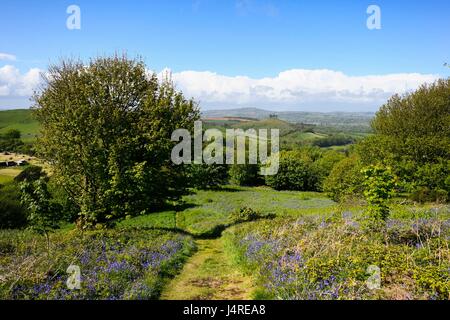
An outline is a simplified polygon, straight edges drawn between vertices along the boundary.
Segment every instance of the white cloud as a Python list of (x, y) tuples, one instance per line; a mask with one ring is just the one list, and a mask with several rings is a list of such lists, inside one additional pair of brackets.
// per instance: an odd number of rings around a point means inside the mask
[[(406, 73), (380, 75), (350, 76), (338, 71), (323, 69), (312, 70), (300, 69), (294, 69), (280, 72), (276, 77), (254, 78), (243, 76), (227, 76), (208, 71), (185, 71), (172, 74), (172, 78), (178, 89), (182, 90), (187, 97), (192, 97), (199, 101), (202, 109), (219, 109), (246, 107), (256, 107), (274, 110), (342, 111), (375, 111), (391, 96), (396, 93), (401, 94), (415, 89), (422, 84), (432, 82), (440, 76), (432, 74)], [(23, 73), (13, 65), (6, 65), (0, 68), (0, 107), (9, 107), (14, 101), (14, 106), (29, 106), (27, 100), (40, 83), (40, 69), (34, 68)], [(160, 78), (169, 69), (159, 72)]]
[(277, 76), (256, 79), (245, 76), (230, 77), (207, 71), (185, 71), (172, 74), (172, 78), (177, 86), (189, 97), (193, 97), (199, 101), (201, 107), (206, 109), (217, 108), (255, 107), (268, 108), (274, 110), (351, 111), (375, 111), (394, 93), (402, 93), (413, 90), (422, 84), (432, 82), (437, 79), (439, 75), (412, 73), (405, 73), (382, 75), (350, 76), (338, 71), (323, 69), (314, 70), (296, 69), (280, 72)]
[(41, 70), (36, 68), (32, 68), (27, 72), (23, 74), (15, 67), (11, 65), (6, 65), (0, 68), (0, 97), (27, 97), (31, 96), (36, 88), (40, 81), (40, 74)]
[(0, 60), (15, 61), (16, 61), (16, 56), (12, 55), (13, 54), (1, 53), (0, 51)]

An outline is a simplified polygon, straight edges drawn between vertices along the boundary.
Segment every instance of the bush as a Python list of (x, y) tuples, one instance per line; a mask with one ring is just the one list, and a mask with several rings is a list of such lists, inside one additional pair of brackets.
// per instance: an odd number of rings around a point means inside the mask
[(325, 179), (329, 176), (333, 168), (337, 163), (345, 158), (344, 154), (340, 152), (332, 150), (328, 150), (323, 152), (322, 156), (313, 163), (314, 170), (317, 174), (318, 178), (318, 185), (320, 188), (320, 190), (323, 190), (323, 183)]
[(234, 223), (238, 223), (252, 221), (263, 218), (272, 218), (275, 216), (272, 214), (264, 214), (249, 207), (242, 207), (237, 210), (232, 212), (230, 215), (230, 220)]
[(420, 187), (410, 195), (410, 199), (417, 202), (421, 203), (430, 202), (435, 202), (444, 203), (448, 201), (449, 201), (449, 196), (447, 191), (442, 189), (432, 190), (427, 187)]
[(0, 229), (9, 229), (22, 228), (27, 225), (27, 214), (26, 210), (22, 205), (20, 201), (20, 190), (17, 184), (13, 183), (8, 184), (0, 187)]
[(343, 201), (347, 198), (353, 196), (357, 197), (361, 195), (363, 190), (363, 176), (361, 172), (362, 167), (359, 158), (354, 155), (353, 156), (343, 159), (334, 166), (329, 176), (324, 180), (324, 190), (334, 201)]
[(32, 182), (25, 181), (20, 184), (21, 190), (21, 198), (22, 204), (26, 206), (30, 214), (28, 218), (30, 226), (32, 229), (40, 234), (46, 235), (48, 241), (48, 234), (59, 227), (58, 223), (61, 219), (61, 209), (51, 201), (52, 197), (48, 190), (47, 181), (43, 178), (41, 178)]
[(259, 173), (259, 166), (255, 164), (235, 164), (231, 166), (229, 171), (230, 181), (231, 183), (242, 186), (252, 186), (260, 184), (262, 179)]
[(355, 140), (353, 137), (344, 135), (342, 134), (338, 134), (336, 135), (332, 135), (328, 137), (320, 138), (313, 141), (312, 144), (316, 146), (323, 147), (338, 146), (347, 145), (355, 142)]
[(265, 176), (266, 184), (276, 190), (287, 190), (310, 191), (315, 191), (319, 189), (318, 184), (319, 178), (312, 165), (312, 161), (308, 160), (307, 156), (300, 151), (281, 151), (279, 158), (279, 169), (277, 175), (269, 175)]
[(80, 208), (74, 201), (73, 197), (69, 195), (63, 187), (50, 177), (48, 183), (48, 189), (51, 195), (51, 205), (54, 207), (59, 208), (60, 212), (60, 219), (64, 221), (71, 222), (75, 222), (78, 217), (80, 212)]
[(364, 180), (363, 184), (365, 188), (364, 195), (368, 204), (367, 213), (370, 223), (369, 227), (377, 228), (383, 226), (389, 214), (389, 208), (386, 201), (394, 195), (395, 179), (389, 167), (386, 168), (380, 165), (376, 166), (371, 166), (363, 169), (362, 172), (364, 175)]
[(189, 181), (189, 186), (194, 188), (201, 189), (207, 189), (216, 188), (226, 183), (227, 177), (227, 167), (223, 165), (211, 164), (212, 165), (204, 164), (192, 164), (187, 166), (188, 177)]

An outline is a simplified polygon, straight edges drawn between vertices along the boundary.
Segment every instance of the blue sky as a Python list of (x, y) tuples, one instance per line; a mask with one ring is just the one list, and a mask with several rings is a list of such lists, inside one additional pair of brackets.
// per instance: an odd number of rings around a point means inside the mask
[[(450, 75), (450, 69), (443, 67), (443, 63), (450, 60), (450, 1), (378, 0), (306, 1), (233, 0), (155, 1), (81, 1), (40, 1), (2, 0), (0, 4), (0, 67), (5, 69), (0, 74), (0, 108), (12, 104), (22, 104), (30, 85), (21, 83), (23, 91), (12, 87), (35, 76), (29, 70), (45, 70), (49, 63), (65, 57), (85, 58), (125, 51), (131, 56), (142, 54), (150, 70), (159, 72), (165, 68), (170, 68), (181, 89), (201, 101), (208, 108), (225, 107), (255, 106), (290, 109), (324, 106), (324, 111), (335, 109), (376, 108), (389, 94), (400, 89), (411, 90), (423, 81)], [(366, 27), (367, 7), (373, 3), (381, 8), (381, 30), (370, 30)], [(67, 8), (72, 3), (81, 8), (81, 30), (66, 29)], [(234, 83), (234, 87), (244, 86), (246, 95), (238, 95), (237, 101), (232, 100), (235, 92), (231, 88), (221, 89), (226, 83)], [(403, 77), (373, 80), (366, 78), (372, 75), (382, 76), (398, 74)], [(333, 92), (352, 92), (350, 97), (322, 92), (331, 88)], [(273, 94), (269, 96), (259, 94), (267, 86)], [(355, 83), (348, 89), (335, 81)], [(288, 88), (291, 95), (279, 88), (283, 85)], [(11, 73), (22, 78), (11, 81)], [(361, 89), (356, 90), (356, 82), (361, 82)], [(248, 78), (244, 81), (237, 76)], [(272, 81), (260, 81), (267, 78)]]

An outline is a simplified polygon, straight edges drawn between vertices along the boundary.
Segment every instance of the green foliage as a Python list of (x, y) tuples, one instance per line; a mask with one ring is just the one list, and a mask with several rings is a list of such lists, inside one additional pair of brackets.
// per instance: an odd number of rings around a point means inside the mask
[(48, 186), (48, 190), (51, 195), (51, 205), (59, 209), (60, 213), (60, 220), (68, 222), (76, 222), (76, 220), (79, 216), (80, 208), (76, 203), (73, 198), (53, 176), (50, 176), (47, 184)]
[(20, 139), (21, 137), (21, 132), (19, 130), (15, 129), (10, 129), (6, 131), (2, 136), (3, 139), (7, 139), (11, 140), (16, 139)]
[(260, 184), (262, 179), (259, 173), (259, 166), (256, 164), (235, 164), (230, 167), (229, 174), (230, 178), (230, 182), (236, 185), (243, 186), (252, 186)]
[(27, 215), (26, 208), (22, 205), (20, 200), (21, 196), (20, 189), (16, 183), (11, 182), (5, 185), (0, 185), (0, 229), (15, 228), (22, 228), (26, 226), (27, 222)]
[(45, 234), (48, 238), (48, 233), (59, 227), (58, 223), (61, 217), (59, 216), (60, 212), (59, 208), (52, 204), (51, 199), (51, 195), (47, 187), (47, 181), (43, 178), (30, 182), (26, 180), (20, 184), (22, 194), (21, 199), (23, 205), (27, 207), (29, 214), (28, 219), (30, 228), (40, 234)]
[(389, 215), (389, 208), (386, 201), (394, 195), (395, 179), (389, 167), (384, 167), (379, 165), (371, 166), (363, 169), (362, 172), (364, 176), (364, 180), (363, 184), (365, 188), (364, 195), (368, 204), (367, 213), (368, 217), (375, 225), (386, 221)]
[(362, 166), (360, 160), (356, 155), (353, 155), (340, 161), (332, 169), (329, 176), (324, 180), (324, 190), (334, 201), (344, 201), (350, 197), (357, 197), (361, 195), (363, 191), (363, 176), (361, 172)]
[[(395, 137), (399, 140), (404, 140), (408, 138), (443, 138), (447, 144), (450, 137), (450, 79), (445, 80), (441, 79), (430, 85), (424, 85), (414, 92), (403, 96), (394, 95), (386, 104), (381, 107), (373, 121), (372, 126), (376, 134), (385, 135), (389, 137)], [(413, 150), (409, 150), (409, 155), (414, 156), (415, 160), (423, 162), (441, 156), (449, 154), (450, 150), (440, 149), (441, 144), (431, 145), (425, 144), (421, 146), (417, 145), (419, 149)]]
[(418, 193), (422, 190), (445, 190), (448, 194), (449, 190), (446, 181), (450, 174), (449, 164), (450, 154), (450, 79), (441, 79), (430, 85), (424, 85), (414, 92), (401, 97), (397, 95), (393, 96), (377, 113), (373, 121), (372, 126), (376, 134), (363, 140), (356, 149), (365, 165), (380, 163), (390, 166), (392, 170), (400, 179), (400, 185), (405, 191)]
[(314, 170), (310, 156), (304, 152), (300, 151), (281, 151), (279, 157), (279, 169), (277, 174), (265, 176), (266, 184), (276, 190), (285, 190), (314, 191), (318, 189), (318, 177)]
[[(322, 194), (312, 192), (278, 191), (265, 187), (245, 187), (229, 186), (216, 190), (202, 190), (198, 191), (194, 194), (183, 196), (185, 202), (184, 209), (177, 209), (176, 220), (174, 225), (173, 218), (169, 216), (166, 226), (171, 226), (176, 225), (176, 229), (181, 229), (197, 236), (215, 235), (215, 230), (219, 230), (225, 226), (230, 224), (229, 214), (237, 211), (242, 207), (249, 207), (263, 215), (269, 215), (274, 213), (278, 216), (283, 216), (287, 215), (296, 216), (300, 214), (308, 214), (329, 212), (334, 209), (335, 203)], [(135, 219), (142, 221), (144, 225), (149, 225), (148, 221), (152, 221), (158, 217), (151, 214), (145, 216), (128, 219), (129, 223), (134, 223)], [(156, 225), (160, 225), (159, 221)]]
[(189, 180), (189, 185), (194, 188), (201, 189), (207, 189), (216, 188), (226, 183), (227, 177), (227, 167), (223, 165), (213, 164), (210, 165), (206, 164), (192, 164), (187, 167), (187, 176)]
[(179, 199), (186, 191), (187, 184), (184, 166), (176, 166), (171, 162), (170, 153), (175, 143), (170, 140), (173, 130), (180, 128), (192, 130), (194, 120), (198, 119), (199, 113), (194, 101), (185, 99), (169, 80), (159, 82), (155, 74), (148, 77), (146, 67), (142, 61), (115, 56), (110, 58), (96, 58), (86, 65), (80, 61), (67, 61), (50, 67), (43, 91), (35, 97), (34, 113), (42, 125), (37, 147), (40, 154), (44, 159), (52, 162), (55, 178), (71, 196), (81, 211), (79, 225), (85, 228), (116, 219), (147, 212), (163, 206), (166, 202)]
[(8, 129), (4, 134), (0, 134), (0, 150), (5, 151), (15, 152), (19, 150), (24, 144), (22, 140), (19, 138), (21, 138), (21, 134), (19, 130), (13, 129)]
[(343, 153), (332, 150), (325, 150), (321, 155), (313, 164), (314, 171), (316, 174), (319, 182), (317, 183), (321, 190), (323, 190), (323, 185), (324, 181), (330, 174), (334, 166), (339, 162), (345, 158), (345, 156)]
[(350, 144), (355, 142), (355, 140), (353, 137), (342, 134), (335, 134), (337, 135), (333, 135), (326, 137), (317, 139), (312, 142), (313, 145), (321, 147), (340, 146)]
[(230, 219), (232, 223), (239, 223), (252, 221), (263, 218), (273, 218), (275, 215), (272, 213), (262, 213), (253, 209), (249, 207), (242, 207), (237, 210), (233, 211), (230, 215)]
[(414, 201), (421, 203), (429, 202), (433, 202), (444, 203), (449, 201), (448, 193), (446, 190), (438, 189), (430, 189), (427, 187), (420, 187), (413, 192), (411, 193), (410, 198)]

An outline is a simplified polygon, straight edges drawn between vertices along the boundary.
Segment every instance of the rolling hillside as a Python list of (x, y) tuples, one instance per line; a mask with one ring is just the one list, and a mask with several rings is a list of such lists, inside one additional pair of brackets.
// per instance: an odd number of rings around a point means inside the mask
[(207, 110), (202, 112), (202, 117), (207, 118), (232, 117), (237, 117), (263, 119), (269, 118), (271, 114), (277, 115), (278, 119), (293, 123), (303, 123), (314, 124), (318, 126), (338, 128), (341, 131), (358, 131), (363, 132), (370, 131), (370, 122), (374, 115), (372, 112), (331, 112), (327, 113), (319, 112), (289, 111), (272, 111), (255, 108), (242, 108), (240, 109), (218, 110)]
[(5, 132), (10, 129), (16, 129), (22, 132), (22, 139), (25, 141), (34, 139), (37, 134), (39, 130), (39, 125), (37, 121), (33, 119), (31, 114), (31, 110), (27, 109), (20, 109), (16, 110), (10, 110), (0, 111), (0, 134)]

